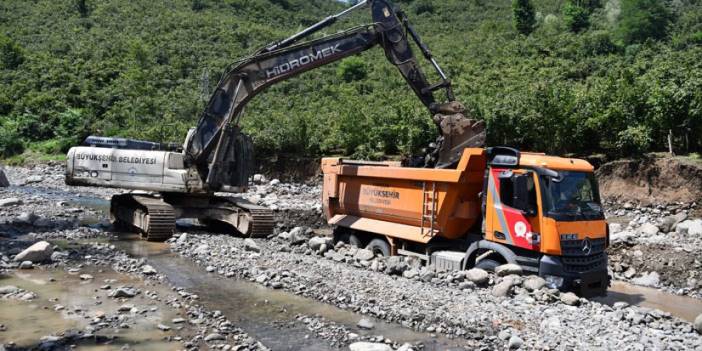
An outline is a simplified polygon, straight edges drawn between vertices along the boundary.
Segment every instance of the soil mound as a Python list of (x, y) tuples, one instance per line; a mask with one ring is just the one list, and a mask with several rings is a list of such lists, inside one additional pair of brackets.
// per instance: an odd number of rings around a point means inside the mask
[(623, 202), (633, 202), (643, 204), (668, 204), (678, 202), (690, 203), (702, 201), (702, 162), (687, 159), (680, 157), (657, 157), (653, 156), (640, 159), (634, 159), (618, 160), (604, 164), (596, 171), (601, 193), (605, 200)]
[(317, 177), (321, 174), (321, 158), (306, 157), (291, 155), (278, 155), (280, 156), (271, 157), (258, 160), (258, 172), (265, 174), (269, 179), (277, 178), (283, 181), (304, 182)]

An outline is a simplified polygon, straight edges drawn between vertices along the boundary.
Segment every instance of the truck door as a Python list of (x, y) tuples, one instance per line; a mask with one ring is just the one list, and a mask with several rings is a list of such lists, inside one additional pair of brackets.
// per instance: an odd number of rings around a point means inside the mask
[(534, 173), (526, 171), (501, 168), (491, 168), (488, 173), (485, 235), (486, 239), (531, 250), (539, 250), (540, 238), (538, 232), (539, 224)]

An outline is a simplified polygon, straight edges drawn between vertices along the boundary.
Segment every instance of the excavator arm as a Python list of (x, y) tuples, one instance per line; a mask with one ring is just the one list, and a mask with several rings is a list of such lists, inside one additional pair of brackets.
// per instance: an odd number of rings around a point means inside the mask
[[(246, 105), (253, 97), (271, 85), (299, 74), (362, 52), (378, 45), (382, 46), (389, 61), (397, 67), (414, 92), (431, 113), (437, 114), (434, 119), (442, 134), (440, 141), (445, 141), (458, 121), (463, 123), (458, 129), (464, 132), (474, 127), (481, 129), (483, 124), (469, 123), (454, 118), (450, 121), (442, 116), (459, 114), (463, 112), (462, 105), (454, 100), (450, 82), (410, 24), (405, 15), (386, 0), (365, 0), (336, 15), (328, 17), (314, 25), (286, 39), (266, 46), (250, 56), (233, 64), (223, 76), (208, 103), (194, 131), (188, 138), (185, 149), (186, 163), (195, 166), (211, 189), (220, 189), (225, 182), (227, 172), (231, 171), (231, 167), (223, 167), (225, 154), (232, 140), (231, 124), (237, 125)], [(330, 25), (349, 12), (370, 4), (373, 24), (354, 28), (340, 33), (297, 44), (298, 41)], [(432, 64), (441, 78), (440, 82), (430, 85), (410, 47), (407, 34), (416, 42), (423, 54)], [(433, 92), (441, 89), (445, 90), (447, 102), (436, 103)], [(484, 140), (484, 131), (477, 139)]]

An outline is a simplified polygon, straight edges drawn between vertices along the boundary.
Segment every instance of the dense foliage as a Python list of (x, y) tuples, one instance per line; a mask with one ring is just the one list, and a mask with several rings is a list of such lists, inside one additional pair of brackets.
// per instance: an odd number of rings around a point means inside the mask
[(530, 0), (513, 0), (512, 2), (513, 16), (514, 26), (517, 31), (523, 34), (528, 35), (533, 31), (536, 21), (535, 16), (535, 11), (533, 6)]
[[(487, 120), (489, 144), (505, 144), (554, 153), (606, 153), (617, 156), (667, 148), (668, 133), (672, 130), (674, 149), (679, 152), (702, 149), (702, 4), (694, 0), (565, 0), (499, 1), (477, 0), (415, 0), (399, 2), (453, 81), (458, 99), (465, 103), (474, 117)], [(224, 67), (269, 42), (291, 34), (346, 6), (331, 0), (157, 0), (148, 2), (120, 0), (28, 0), (0, 2), (0, 156), (8, 157), (27, 148), (46, 153), (61, 152), (91, 133), (181, 142), (188, 128), (193, 126)], [(415, 152), (434, 138), (436, 132), (426, 110), (378, 48), (360, 55), (273, 86), (249, 104), (243, 122), (261, 154), (281, 152), (314, 155), (338, 153), (364, 157)], [(328, 34), (369, 20), (365, 9), (324, 32)]]

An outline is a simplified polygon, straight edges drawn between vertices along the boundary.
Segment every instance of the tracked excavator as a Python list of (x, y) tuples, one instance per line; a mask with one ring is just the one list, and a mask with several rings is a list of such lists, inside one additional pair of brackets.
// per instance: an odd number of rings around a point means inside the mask
[[(376, 46), (382, 47), (389, 62), (396, 66), (416, 95), (429, 110), (439, 131), (439, 136), (426, 157), (426, 167), (446, 168), (456, 164), (464, 148), (483, 145), (485, 136), (484, 125), (463, 115), (464, 107), (454, 99), (450, 81), (402, 11), (386, 0), (362, 1), (287, 38), (271, 43), (227, 67), (196, 126), (189, 131), (183, 146), (122, 138), (89, 136), (81, 146), (71, 148), (67, 155), (66, 184), (73, 185), (122, 188), (136, 190), (112, 197), (110, 214), (115, 225), (139, 231), (144, 239), (155, 241), (164, 240), (172, 236), (177, 218), (195, 218), (207, 224), (226, 223), (245, 236), (262, 237), (271, 233), (274, 223), (273, 213), (268, 209), (224, 193), (238, 193), (246, 190), (253, 167), (253, 150), (250, 138), (241, 131), (240, 122), (246, 105), (255, 96), (268, 87), (299, 74), (360, 53)], [(370, 8), (372, 23), (315, 39), (309, 39), (313, 34), (333, 24), (349, 13), (360, 8)], [(410, 47), (411, 38), (439, 76), (439, 82), (430, 85)], [(434, 92), (443, 90), (445, 97), (440, 102), (435, 99)]]

